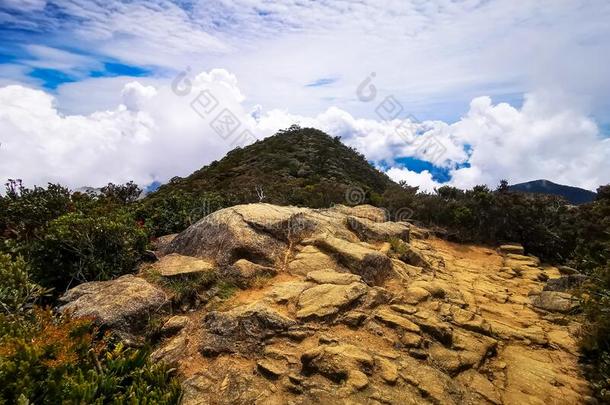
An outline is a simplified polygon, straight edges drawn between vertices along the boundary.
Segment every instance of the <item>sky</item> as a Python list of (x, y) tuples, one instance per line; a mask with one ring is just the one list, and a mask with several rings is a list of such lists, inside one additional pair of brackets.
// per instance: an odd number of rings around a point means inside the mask
[(593, 190), (610, 182), (610, 2), (606, 0), (279, 0), (152, 0), (148, 1), (0, 0), (0, 179), (20, 178), (29, 185), (59, 182), (73, 188), (134, 181), (143, 186), (165, 182), (175, 176), (185, 176), (236, 148), (266, 137), (293, 124), (319, 128), (362, 152), (370, 162), (393, 178), (430, 192), (444, 183), (466, 189), (482, 183), (494, 188), (502, 178), (513, 184), (540, 178)]

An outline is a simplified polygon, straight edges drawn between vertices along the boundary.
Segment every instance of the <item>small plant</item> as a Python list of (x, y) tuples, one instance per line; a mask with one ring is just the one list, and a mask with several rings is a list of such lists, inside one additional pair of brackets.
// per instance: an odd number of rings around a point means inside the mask
[(231, 297), (234, 293), (238, 291), (238, 287), (233, 284), (225, 281), (222, 281), (217, 284), (218, 289), (217, 296), (222, 299), (225, 300)]
[(34, 319), (24, 334), (23, 323), (7, 322), (6, 318), (0, 318), (0, 328), (5, 332), (0, 340), (0, 403), (129, 404), (139, 403), (154, 404), (176, 404), (180, 397), (180, 385), (164, 364), (151, 364), (147, 350), (126, 348), (121, 344), (114, 344), (98, 334), (91, 321), (84, 319), (55, 318), (50, 311), (39, 309), (34, 313)]
[(22, 258), (18, 256), (14, 261), (8, 254), (0, 254), (0, 313), (7, 315), (15, 315), (22, 314), (32, 309), (33, 305), (37, 303), (39, 299), (49, 292), (32, 281), (30, 275), (28, 266)]

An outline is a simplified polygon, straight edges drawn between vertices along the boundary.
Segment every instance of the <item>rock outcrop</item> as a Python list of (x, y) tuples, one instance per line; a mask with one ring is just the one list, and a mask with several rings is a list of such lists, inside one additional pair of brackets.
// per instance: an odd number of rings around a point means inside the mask
[[(571, 404), (589, 402), (589, 389), (579, 369), (575, 333), (579, 327), (575, 301), (568, 291), (551, 291), (566, 284), (558, 268), (543, 265), (517, 245), (507, 245), (494, 250), (485, 247), (457, 245), (430, 236), (429, 232), (409, 224), (387, 222), (384, 211), (370, 206), (356, 207), (339, 206), (322, 210), (254, 204), (229, 208), (211, 214), (175, 237), (164, 249), (166, 254), (182, 255), (214, 265), (220, 283), (234, 283), (239, 289), (231, 296), (217, 296), (189, 312), (168, 317), (152, 359), (173, 364), (183, 378), (183, 404), (305, 404), (309, 403), (458, 404)], [(76, 315), (94, 315), (110, 327), (131, 329), (131, 321), (162, 305), (166, 299), (161, 290), (140, 278), (131, 276), (109, 282), (84, 284), (65, 294), (66, 309), (79, 308)]]

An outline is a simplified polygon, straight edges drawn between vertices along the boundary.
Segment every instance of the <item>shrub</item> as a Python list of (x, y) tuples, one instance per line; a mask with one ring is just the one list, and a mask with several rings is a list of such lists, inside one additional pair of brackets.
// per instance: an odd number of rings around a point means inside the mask
[(583, 305), (585, 320), (582, 329), (581, 346), (586, 357), (590, 363), (588, 374), (597, 395), (605, 403), (610, 402), (610, 276), (610, 261), (606, 266), (600, 267), (591, 276), (591, 282), (586, 284), (583, 296)]
[(147, 245), (147, 235), (144, 229), (136, 223), (132, 216), (121, 211), (106, 216), (90, 217), (80, 212), (67, 214), (50, 222), (41, 238), (30, 245), (29, 254), (36, 280), (44, 286), (62, 290), (78, 283), (95, 280), (106, 280), (132, 271)]
[(160, 236), (183, 231), (185, 229), (193, 223), (224, 206), (224, 200), (216, 194), (212, 193), (207, 193), (200, 196), (194, 196), (186, 192), (180, 190), (176, 190), (169, 193), (158, 196), (152, 196), (138, 203), (134, 210), (136, 218), (144, 222), (146, 227), (152, 236)]
[(31, 280), (28, 267), (22, 258), (18, 257), (14, 260), (8, 255), (4, 254), (0, 254), (0, 313), (7, 315), (15, 315), (27, 312), (46, 292), (43, 288)]
[(48, 188), (36, 187), (32, 189), (25, 188), (20, 180), (10, 180), (6, 185), (6, 195), (0, 198), (0, 237), (11, 238), (21, 241), (29, 241), (36, 237), (40, 230), (50, 221), (75, 209), (70, 198), (70, 193), (68, 189), (56, 184), (48, 184)]
[(0, 328), (10, 330), (0, 340), (0, 403), (81, 404), (135, 404), (172, 404), (178, 402), (180, 395), (179, 381), (172, 377), (167, 367), (161, 364), (151, 364), (147, 350), (126, 348), (119, 344), (113, 344), (97, 334), (89, 320), (55, 319), (49, 311), (37, 310), (33, 323), (26, 336), (13, 324), (7, 324), (4, 319), (0, 319)]

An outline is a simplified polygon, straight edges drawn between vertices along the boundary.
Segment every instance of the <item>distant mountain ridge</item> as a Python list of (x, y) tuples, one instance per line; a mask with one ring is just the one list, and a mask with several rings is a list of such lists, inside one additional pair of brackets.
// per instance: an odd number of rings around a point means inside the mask
[(547, 194), (561, 196), (571, 203), (577, 205), (583, 204), (591, 202), (596, 198), (597, 194), (589, 190), (576, 187), (568, 186), (554, 183), (548, 180), (541, 179), (532, 181), (510, 185), (509, 189), (513, 191), (541, 194)]

